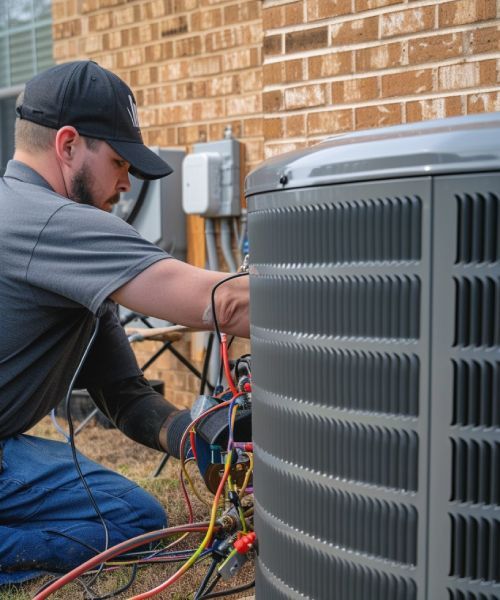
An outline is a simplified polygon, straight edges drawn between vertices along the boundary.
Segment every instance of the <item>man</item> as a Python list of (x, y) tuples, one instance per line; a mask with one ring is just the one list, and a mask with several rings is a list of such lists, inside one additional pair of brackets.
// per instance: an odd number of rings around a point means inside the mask
[[(177, 453), (179, 436), (190, 420), (185, 411), (178, 411), (152, 390), (141, 374), (116, 315), (116, 302), (138, 312), (195, 327), (211, 328), (210, 294), (213, 287), (226, 276), (196, 268), (176, 260), (142, 238), (133, 228), (109, 213), (120, 193), (129, 190), (129, 173), (145, 179), (156, 179), (170, 174), (170, 167), (143, 145), (133, 93), (117, 76), (88, 60), (55, 66), (28, 82), (17, 106), (16, 151), (0, 184), (0, 408), (0, 585), (26, 580), (43, 572), (68, 570), (105, 547), (105, 530), (74, 467), (69, 445), (28, 436), (23, 434), (62, 400), (80, 366), (78, 385), (87, 386), (96, 402), (126, 435), (147, 446)], [(81, 467), (108, 530), (110, 544), (166, 525), (166, 516), (160, 504), (136, 485), (79, 455)], [(216, 296), (217, 318), (224, 332), (248, 337), (248, 282), (242, 277), (219, 286)]]

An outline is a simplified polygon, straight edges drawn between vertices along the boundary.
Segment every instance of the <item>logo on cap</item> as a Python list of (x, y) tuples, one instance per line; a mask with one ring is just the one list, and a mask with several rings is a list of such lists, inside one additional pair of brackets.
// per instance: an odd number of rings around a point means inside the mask
[(134, 127), (140, 128), (137, 107), (132, 98), (129, 94), (128, 97), (130, 105), (130, 108), (127, 107), (127, 111), (131, 119), (132, 123)]

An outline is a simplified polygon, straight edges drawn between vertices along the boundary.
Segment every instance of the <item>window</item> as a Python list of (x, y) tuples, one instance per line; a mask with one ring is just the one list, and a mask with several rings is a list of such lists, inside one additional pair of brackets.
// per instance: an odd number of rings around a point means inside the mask
[(15, 99), (21, 90), (24, 83), (33, 76), (53, 64), (52, 51), (52, 33), (51, 0), (0, 0), (0, 176), (4, 172), (7, 161), (11, 158), (13, 150), (15, 111)]

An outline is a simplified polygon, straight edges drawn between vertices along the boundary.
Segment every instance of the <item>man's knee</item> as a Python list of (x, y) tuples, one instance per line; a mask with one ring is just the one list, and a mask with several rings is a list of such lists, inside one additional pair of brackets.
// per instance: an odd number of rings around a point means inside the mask
[(132, 510), (136, 517), (133, 524), (136, 528), (146, 532), (167, 527), (168, 519), (165, 509), (157, 499), (149, 493), (140, 487), (135, 487), (128, 491), (126, 495), (123, 499), (131, 505)]

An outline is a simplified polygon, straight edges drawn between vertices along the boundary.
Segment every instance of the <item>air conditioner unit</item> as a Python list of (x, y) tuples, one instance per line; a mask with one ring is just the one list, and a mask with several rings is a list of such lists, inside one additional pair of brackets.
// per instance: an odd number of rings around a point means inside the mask
[(246, 182), (250, 242), (256, 530), (259, 541), (257, 600), (491, 600), (500, 598), (500, 114), (487, 114), (362, 132), (335, 137), (313, 148), (271, 159), (249, 175)]

